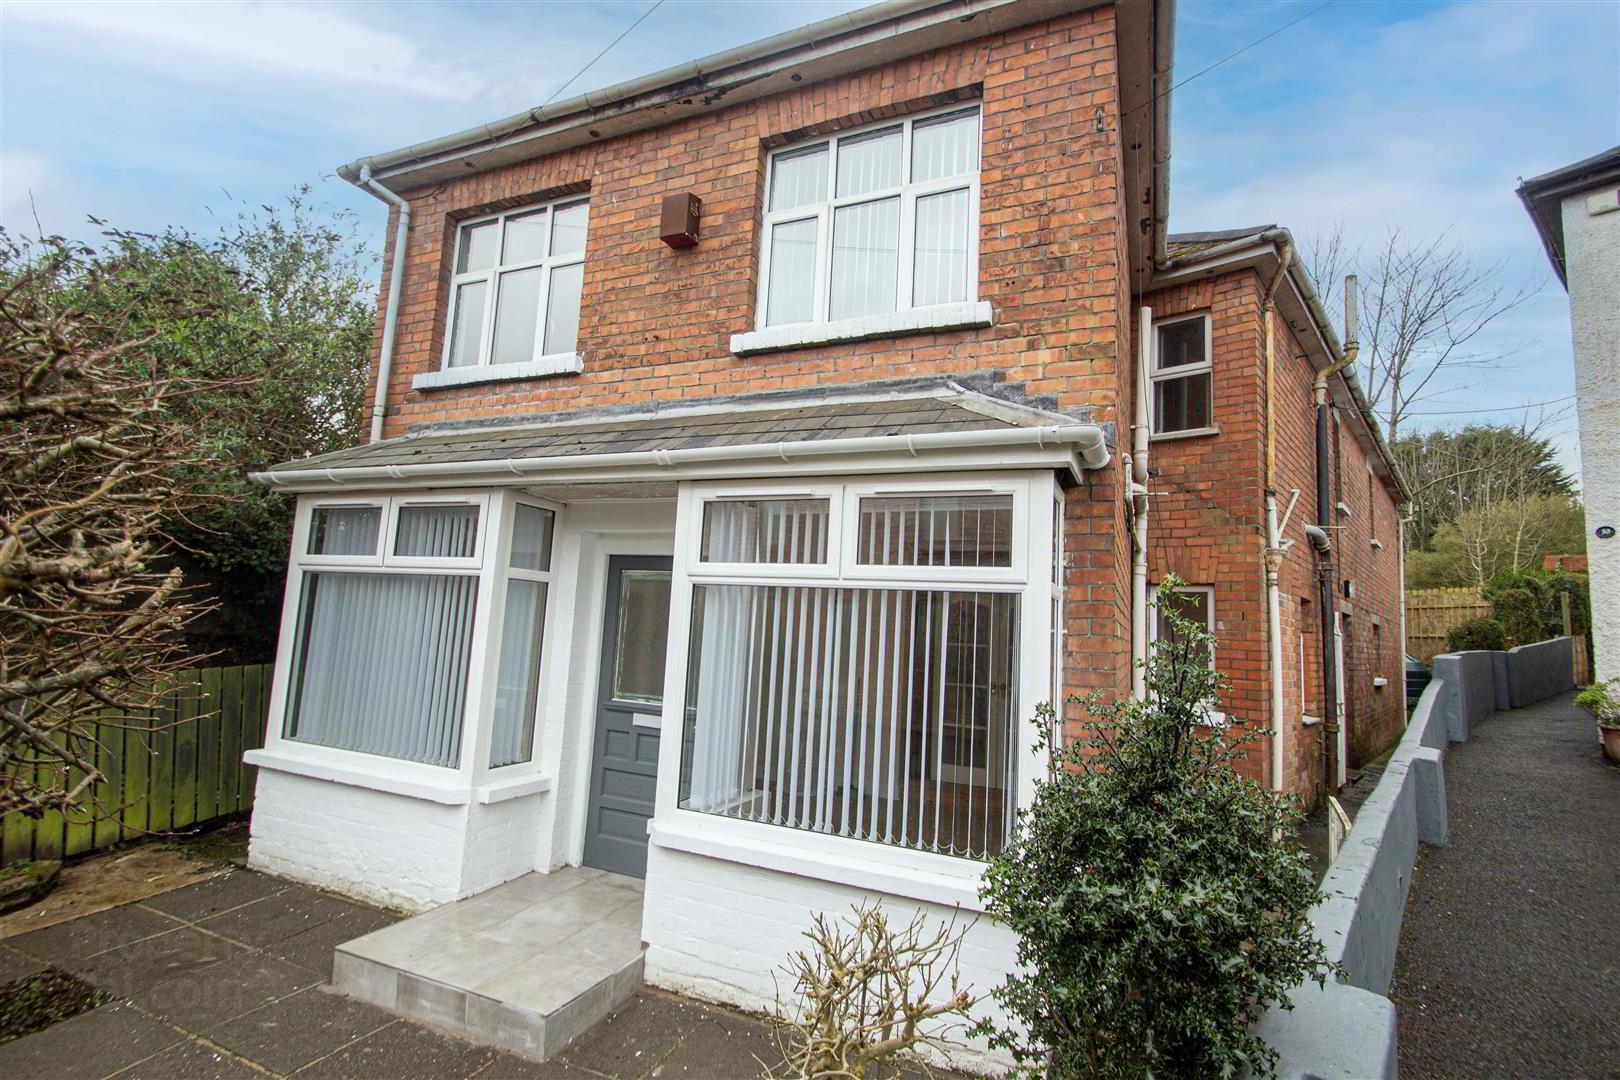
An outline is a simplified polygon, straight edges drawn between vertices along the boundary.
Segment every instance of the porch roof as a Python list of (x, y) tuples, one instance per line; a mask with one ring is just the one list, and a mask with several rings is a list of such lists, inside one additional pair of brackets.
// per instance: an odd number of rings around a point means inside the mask
[(892, 392), (791, 398), (778, 394), (717, 404), (692, 404), (633, 414), (570, 414), (545, 422), (490, 428), (433, 429), (283, 464), (252, 479), (280, 489), (298, 491), (461, 484), (516, 484), (524, 481), (568, 482), (823, 473), (863, 468), (885, 472), (881, 459), (899, 457), (908, 469), (969, 467), (963, 456), (987, 457), (978, 467), (1067, 467), (1074, 473), (1108, 464), (1108, 452), (1101, 429), (1069, 416), (993, 397), (948, 383), (920, 392)]

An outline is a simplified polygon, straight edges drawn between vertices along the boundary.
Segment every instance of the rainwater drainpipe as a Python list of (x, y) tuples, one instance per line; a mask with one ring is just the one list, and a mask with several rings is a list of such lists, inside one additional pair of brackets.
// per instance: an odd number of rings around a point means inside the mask
[(1344, 764), (1341, 744), (1344, 733), (1338, 707), (1338, 625), (1335, 616), (1335, 579), (1332, 546), (1326, 531), (1332, 519), (1330, 408), (1328, 397), (1328, 379), (1354, 363), (1358, 352), (1358, 303), (1357, 277), (1349, 274), (1344, 282), (1345, 336), (1343, 357), (1317, 374), (1313, 387), (1316, 410), (1316, 472), (1318, 537), (1311, 537), (1318, 554), (1317, 570), (1324, 699), (1324, 753), (1328, 787), (1335, 790), (1340, 786)]
[(1264, 295), (1261, 312), (1264, 327), (1265, 395), (1265, 485), (1264, 496), (1266, 545), (1264, 556), (1267, 608), (1268, 659), (1270, 687), (1271, 739), (1270, 779), (1274, 791), (1284, 790), (1285, 733), (1282, 629), (1280, 607), (1280, 563), (1287, 550), (1281, 539), (1278, 514), (1275, 467), (1274, 413), (1275, 332), (1274, 321), (1275, 297), (1278, 287), (1289, 269), (1294, 253), (1291, 241), (1284, 240), (1279, 257), (1279, 266)]
[(1140, 701), (1145, 695), (1145, 685), (1148, 632), (1148, 478), (1149, 438), (1148, 375), (1152, 345), (1152, 309), (1143, 305), (1138, 312), (1138, 353), (1135, 375), (1133, 441), (1129, 475), (1127, 479), (1133, 528), (1132, 613), (1132, 694)]
[(370, 165), (362, 166), (356, 184), (397, 209), (397, 219), (392, 260), (389, 273), (389, 286), (384, 315), (384, 324), (370, 427), (370, 443), (382, 440), (387, 400), (387, 392), (393, 359), (399, 303), (411, 217), (410, 203), (372, 178)]

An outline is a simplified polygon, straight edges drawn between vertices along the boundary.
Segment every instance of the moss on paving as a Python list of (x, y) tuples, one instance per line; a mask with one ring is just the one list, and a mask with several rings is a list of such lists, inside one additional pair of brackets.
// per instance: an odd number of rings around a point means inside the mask
[(112, 999), (110, 995), (68, 973), (51, 967), (0, 986), (0, 1045), (90, 1010)]

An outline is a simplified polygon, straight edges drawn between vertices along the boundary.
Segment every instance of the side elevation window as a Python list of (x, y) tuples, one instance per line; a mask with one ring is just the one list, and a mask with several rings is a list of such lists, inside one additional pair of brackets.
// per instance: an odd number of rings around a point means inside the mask
[(1152, 375), (1152, 432), (1159, 434), (1202, 430), (1213, 426), (1211, 346), (1211, 321), (1208, 315), (1197, 315), (1155, 323)]
[(980, 117), (977, 106), (920, 117), (903, 119), (784, 149), (771, 155), (768, 167), (758, 322), (762, 326), (836, 321), (975, 299), (976, 292)]
[(534, 369), (574, 370), (589, 203), (578, 198), (517, 210), (464, 223), (458, 230), (443, 367), (447, 370), (522, 364)]

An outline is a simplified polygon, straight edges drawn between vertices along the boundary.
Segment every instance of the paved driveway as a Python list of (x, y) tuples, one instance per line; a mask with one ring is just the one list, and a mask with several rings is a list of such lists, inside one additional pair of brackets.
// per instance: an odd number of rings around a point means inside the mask
[(456, 1039), (326, 991), (334, 945), (387, 925), (394, 916), (241, 869), (207, 881), (0, 941), (0, 985), (50, 966), (73, 974), (114, 996), (110, 1003), (0, 1047), (0, 1077), (12, 1080), (262, 1080), (266, 1075), (365, 1080), (522, 1080), (650, 1077), (716, 1080), (760, 1076), (771, 1047), (766, 1026), (749, 1017), (648, 990), (553, 1062), (535, 1063)]
[(1591, 718), (1565, 695), (1539, 705), (1497, 714), (1471, 731), (1469, 741), (1448, 749), (1446, 774), (1451, 840), (1447, 848), (1424, 848), (1413, 878), (1391, 993), (1399, 1008), (1401, 1074), (1421, 1078), (1620, 1078), (1620, 769), (1602, 761)]

